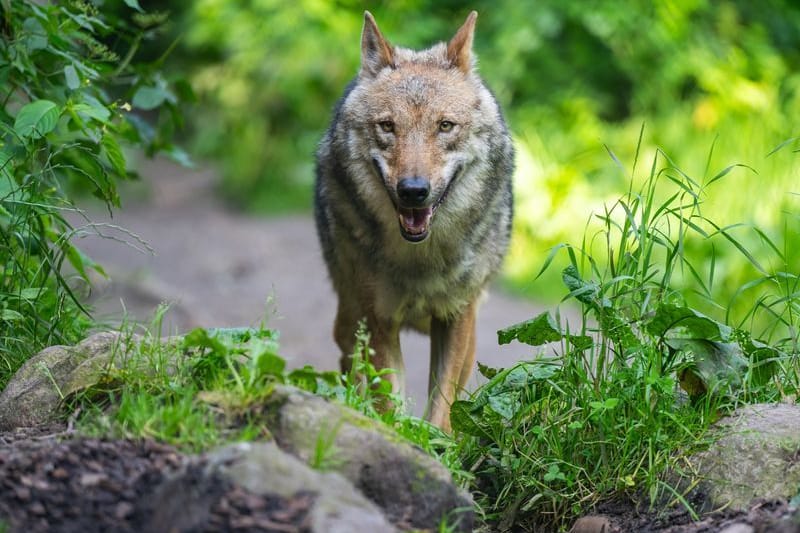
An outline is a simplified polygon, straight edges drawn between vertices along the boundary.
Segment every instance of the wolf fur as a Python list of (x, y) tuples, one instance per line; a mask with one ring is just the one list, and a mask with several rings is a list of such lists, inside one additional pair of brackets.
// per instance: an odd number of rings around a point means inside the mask
[(450, 426), (450, 406), (469, 378), (475, 360), (475, 322), (477, 306), (487, 284), (500, 267), (508, 245), (512, 218), (513, 146), (498, 104), (476, 72), (472, 44), (477, 13), (473, 11), (451, 40), (419, 52), (392, 45), (383, 37), (370, 13), (366, 11), (361, 39), (361, 68), (336, 106), (332, 122), (318, 148), (314, 213), (323, 254), (339, 302), (333, 335), (342, 353), (341, 369), (349, 370), (358, 322), (365, 318), (375, 353), (372, 362), (376, 368), (395, 368), (389, 378), (395, 391), (404, 395), (404, 368), (399, 339), (400, 328), (411, 327), (431, 335), (428, 420), (447, 430)]

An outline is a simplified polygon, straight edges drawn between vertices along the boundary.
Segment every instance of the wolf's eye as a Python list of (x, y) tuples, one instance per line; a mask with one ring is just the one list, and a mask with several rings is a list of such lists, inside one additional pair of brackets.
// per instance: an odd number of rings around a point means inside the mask
[(385, 133), (393, 133), (395, 128), (395, 126), (393, 122), (389, 120), (383, 120), (385, 121), (380, 121), (378, 124), (381, 130)]
[(440, 132), (446, 133), (452, 131), (455, 125), (452, 121), (442, 120), (439, 124), (438, 128)]

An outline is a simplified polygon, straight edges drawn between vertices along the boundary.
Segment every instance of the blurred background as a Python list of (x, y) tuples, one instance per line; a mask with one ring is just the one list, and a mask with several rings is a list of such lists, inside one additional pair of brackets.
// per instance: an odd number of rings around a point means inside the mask
[[(648, 172), (657, 148), (665, 151), (676, 167), (701, 184), (730, 165), (742, 164), (704, 192), (704, 214), (721, 226), (735, 222), (754, 223), (790, 250), (800, 244), (797, 229), (800, 182), (796, 142), (770, 152), (800, 133), (800, 5), (791, 0), (703, 0), (627, 1), (500, 0), (471, 2), (411, 0), (372, 2), (305, 0), (200, 0), (140, 2), (149, 13), (168, 12), (168, 24), (146, 47), (157, 55), (171, 45), (167, 73), (188, 80), (198, 100), (187, 113), (184, 146), (196, 159), (207, 161), (220, 171), (216, 191), (232, 206), (263, 215), (310, 212), (314, 149), (330, 117), (332, 106), (358, 68), (360, 32), (365, 8), (372, 11), (390, 42), (420, 48), (450, 37), (473, 8), (479, 12), (475, 43), (480, 72), (504, 108), (517, 146), (516, 223), (504, 284), (516, 292), (552, 302), (563, 296), (556, 269), (550, 269), (541, 283), (531, 283), (550, 247), (562, 242), (579, 243), (591, 215), (629, 189), (631, 177)], [(717, 250), (715, 290), (723, 301), (753, 273), (734, 251)], [(757, 233), (743, 230), (736, 236), (758, 253), (763, 241)], [(686, 244), (701, 264), (710, 246)], [(639, 147), (637, 174), (632, 172)]]

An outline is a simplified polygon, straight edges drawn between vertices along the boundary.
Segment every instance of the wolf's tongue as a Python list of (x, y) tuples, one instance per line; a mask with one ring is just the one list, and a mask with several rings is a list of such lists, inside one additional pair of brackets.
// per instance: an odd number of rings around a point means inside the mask
[(410, 234), (420, 234), (426, 232), (432, 215), (432, 207), (420, 209), (410, 208), (399, 208), (399, 214), (400, 222), (403, 228)]

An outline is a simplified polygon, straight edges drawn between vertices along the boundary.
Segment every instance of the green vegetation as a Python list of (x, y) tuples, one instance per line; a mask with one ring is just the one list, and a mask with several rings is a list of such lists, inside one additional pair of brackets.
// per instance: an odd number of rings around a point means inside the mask
[[(690, 245), (711, 247), (714, 239), (752, 261), (752, 254), (724, 228), (720, 228), (700, 210), (704, 187), (676, 166), (664, 153), (657, 153), (645, 173), (640, 190), (635, 188), (595, 216), (596, 224), (590, 223), (579, 247), (556, 247), (541, 271), (552, 267), (555, 254), (566, 253), (569, 264), (561, 274), (568, 293), (565, 299), (578, 302), (583, 312), (581, 324), (563, 324), (549, 312), (498, 332), (500, 344), (516, 340), (535, 346), (556, 343), (555, 354), (542, 350), (541, 356), (506, 369), (479, 368), (488, 381), (467, 400), (456, 402), (451, 416), (465, 470), (475, 473), (472, 487), (489, 520), (505, 527), (562, 527), (597, 502), (624, 494), (651, 504), (658, 502), (684, 503), (683, 496), (665, 481), (665, 472), (683, 455), (702, 446), (705, 429), (724, 412), (741, 402), (773, 402), (796, 397), (800, 389), (800, 353), (797, 334), (800, 299), (800, 277), (789, 268), (797, 259), (786, 256), (773, 242), (773, 269), (747, 285), (766, 285), (765, 293), (734, 328), (722, 322), (735, 316), (712, 301), (710, 289), (715, 263), (697, 265), (685, 251)], [(682, 290), (687, 278), (699, 289), (702, 303), (721, 319), (702, 314), (693, 303), (698, 297)], [(706, 182), (726, 179), (726, 170)], [(755, 324), (770, 326), (754, 331)]]
[[(125, 325), (120, 345), (129, 347), (124, 354), (121, 350), (116, 364), (109, 365), (101, 382), (68, 399), (73, 408), (83, 412), (80, 422), (82, 430), (91, 434), (155, 438), (193, 451), (204, 450), (223, 442), (269, 438), (262, 409), (277, 384), (289, 384), (338, 402), (397, 429), (401, 436), (412, 440), (430, 453), (437, 453), (445, 436), (440, 430), (414, 417), (404, 414), (401, 399), (392, 394), (389, 382), (381, 379), (389, 370), (377, 371), (370, 363), (369, 334), (362, 328), (358, 333), (353, 356), (353, 372), (344, 375), (332, 371), (320, 372), (309, 366), (288, 371), (285, 360), (278, 354), (278, 333), (267, 328), (195, 329), (177, 341), (160, 338), (161, 321), (167, 309), (163, 306), (142, 339), (134, 338), (134, 328)], [(313, 463), (323, 470), (330, 460), (332, 441), (321, 437)], [(456, 456), (441, 454), (441, 458), (457, 469)], [(378, 409), (387, 403), (397, 408), (383, 414)]]
[[(164, 151), (180, 155), (169, 142), (175, 121), (178, 98), (158, 70), (163, 60), (144, 64), (132, 60), (141, 41), (153, 37), (161, 20), (128, 8), (134, 20), (106, 17), (90, 3), (74, 2), (63, 5), (40, 5), (34, 2), (2, 0), (0, 16), (0, 178), (0, 386), (26, 358), (48, 345), (78, 341), (91, 323), (75, 292), (88, 283), (90, 269), (104, 274), (101, 268), (71, 243), (74, 236), (88, 232), (103, 233), (103, 228), (88, 221), (73, 199), (76, 194), (93, 193), (111, 209), (120, 205), (116, 182), (134, 177), (128, 168), (122, 145), (141, 147), (150, 153)], [(159, 121), (155, 129), (131, 109), (148, 112)]]

